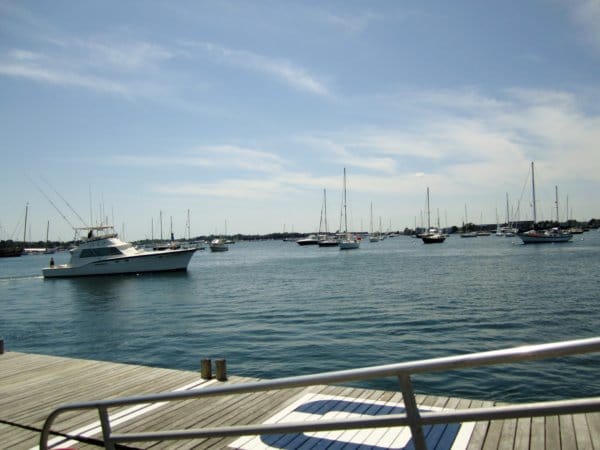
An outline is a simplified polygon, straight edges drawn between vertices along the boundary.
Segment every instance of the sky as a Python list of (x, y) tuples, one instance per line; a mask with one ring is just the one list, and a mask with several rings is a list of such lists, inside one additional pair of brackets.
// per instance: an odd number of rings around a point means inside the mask
[(74, 227), (110, 222), (127, 241), (143, 239), (168, 235), (171, 225), (176, 238), (185, 235), (188, 222), (191, 235), (318, 231), (326, 190), (329, 229), (339, 229), (344, 167), (347, 174), (347, 205), (349, 229), (369, 231), (372, 205), (374, 226), (397, 231), (427, 223), (426, 192), (429, 187), (431, 220), (444, 225), (505, 222), (508, 208), (510, 219), (532, 219), (530, 165), (535, 162), (537, 220), (554, 219), (557, 188), (560, 220), (600, 218), (600, 41), (600, 0), (452, 1), (236, 1), (56, 1), (0, 0), (0, 144), (3, 171), (0, 180), (0, 238), (22, 240), (27, 204), (27, 239), (72, 240)]

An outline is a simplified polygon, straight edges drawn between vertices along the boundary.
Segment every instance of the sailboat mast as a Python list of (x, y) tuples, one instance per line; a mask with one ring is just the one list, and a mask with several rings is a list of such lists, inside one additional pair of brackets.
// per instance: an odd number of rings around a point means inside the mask
[(559, 216), (558, 199), (558, 188), (556, 184), (555, 186), (555, 200), (556, 218), (557, 224), (561, 223), (560, 222)]
[(162, 211), (160, 211), (160, 240), (163, 241), (163, 234)]
[(191, 240), (191, 232), (190, 215), (190, 211), (188, 208), (187, 213), (186, 229), (187, 239), (190, 240)]
[(431, 227), (430, 224), (430, 213), (429, 194), (429, 187), (427, 187), (427, 193), (426, 197), (427, 203), (427, 230), (428, 232)]
[(25, 244), (26, 240), (27, 222), (28, 216), (28, 203), (26, 203), (25, 216), (24, 228), (23, 241)]
[(534, 228), (537, 221), (536, 218), (536, 206), (535, 185), (534, 166), (534, 162), (532, 160), (531, 165), (532, 185), (532, 192), (533, 212), (533, 224)]
[(343, 186), (344, 190), (343, 191), (343, 196), (344, 216), (344, 232), (347, 233), (347, 209), (346, 188), (346, 170), (344, 167), (343, 176)]
[(324, 218), (325, 234), (328, 234), (327, 212), (326, 189), (324, 189)]

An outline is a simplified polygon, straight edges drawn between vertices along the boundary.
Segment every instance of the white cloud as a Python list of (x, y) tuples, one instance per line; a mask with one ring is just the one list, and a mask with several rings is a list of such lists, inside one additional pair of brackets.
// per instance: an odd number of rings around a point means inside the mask
[[(34, 58), (34, 53), (19, 53), (16, 60), (10, 61), (4, 60), (0, 62), (0, 74), (16, 78), (21, 78), (39, 82), (67, 86), (75, 86), (93, 90), (95, 91), (121, 95), (126, 97), (130, 95), (130, 91), (127, 86), (109, 79), (88, 74), (82, 74), (58, 68), (41, 66), (33, 62)], [(29, 61), (24, 59), (24, 55), (30, 55)]]
[[(271, 58), (248, 51), (232, 49), (210, 43), (198, 44), (202, 48), (220, 61), (260, 73), (266, 74), (299, 90), (322, 96), (326, 96), (330, 95), (329, 91), (326, 85), (305, 69), (285, 60)], [(193, 44), (187, 43), (186, 45), (198, 46), (197, 44)]]
[(87, 59), (89, 64), (95, 66), (105, 69), (131, 71), (140, 71), (154, 68), (160, 64), (173, 58), (174, 54), (169, 50), (153, 43), (140, 41), (117, 41), (113, 39), (109, 41), (105, 41), (97, 39), (92, 39), (88, 40), (77, 40), (72, 43), (88, 52)]

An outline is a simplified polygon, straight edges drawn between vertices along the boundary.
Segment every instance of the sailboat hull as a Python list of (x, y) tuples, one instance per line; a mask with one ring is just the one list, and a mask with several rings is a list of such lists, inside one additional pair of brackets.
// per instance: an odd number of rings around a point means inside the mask
[(573, 236), (569, 233), (555, 233), (533, 232), (527, 232), (525, 233), (519, 233), (518, 236), (524, 244), (552, 243), (565, 243), (571, 241)]
[(340, 250), (344, 250), (357, 249), (360, 247), (360, 243), (358, 241), (350, 240), (348, 241), (340, 241), (339, 246)]
[(439, 234), (435, 234), (435, 235), (424, 236), (420, 236), (425, 244), (429, 244), (442, 243), (446, 240), (444, 236)]

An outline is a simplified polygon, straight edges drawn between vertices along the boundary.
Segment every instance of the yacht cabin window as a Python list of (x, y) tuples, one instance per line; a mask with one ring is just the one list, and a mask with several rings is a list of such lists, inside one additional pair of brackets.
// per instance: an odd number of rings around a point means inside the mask
[(122, 252), (116, 247), (103, 247), (99, 248), (95, 248), (87, 249), (82, 250), (81, 255), (80, 253), (80, 258), (97, 257), (107, 256), (122, 255)]

